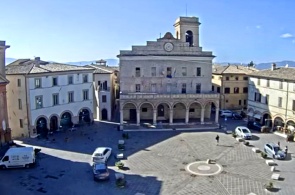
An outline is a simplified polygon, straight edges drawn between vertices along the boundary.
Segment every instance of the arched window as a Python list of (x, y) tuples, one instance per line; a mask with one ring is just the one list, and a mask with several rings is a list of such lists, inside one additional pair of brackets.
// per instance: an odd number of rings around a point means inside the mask
[(188, 42), (190, 47), (193, 46), (193, 35), (192, 30), (191, 32), (190, 30), (186, 32), (186, 42)]

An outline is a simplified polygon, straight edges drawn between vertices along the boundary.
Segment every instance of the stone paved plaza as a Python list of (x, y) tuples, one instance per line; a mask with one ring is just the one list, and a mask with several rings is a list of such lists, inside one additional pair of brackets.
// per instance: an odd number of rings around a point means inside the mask
[[(287, 159), (283, 161), (276, 161), (279, 172), (283, 181), (273, 181), (277, 191), (272, 193), (266, 193), (263, 186), (270, 181), (272, 173), (269, 167), (258, 153), (253, 152), (251, 146), (245, 146), (237, 141), (233, 137), (218, 130), (177, 131), (159, 131), (151, 132), (141, 131), (129, 132), (129, 137), (126, 141), (126, 149), (123, 154), (128, 158), (123, 160), (126, 168), (120, 171), (114, 166), (115, 160), (112, 156), (109, 160), (109, 164), (111, 175), (110, 181), (102, 182), (94, 182), (92, 178), (92, 171), (90, 165), (91, 155), (95, 148), (101, 146), (109, 146), (113, 148), (113, 154), (118, 153), (117, 146), (118, 140), (122, 138), (122, 132), (117, 131), (114, 125), (101, 123), (71, 132), (54, 135), (55, 143), (48, 142), (43, 140), (22, 140), (24, 144), (33, 145), (43, 148), (38, 158), (38, 164), (35, 168), (6, 170), (0, 172), (0, 181), (6, 180), (8, 182), (0, 182), (0, 187), (5, 194), (48, 194), (52, 195), (65, 194), (93, 194), (112, 195), (120, 194), (133, 195), (140, 193), (147, 195), (191, 195), (198, 194), (209, 195), (213, 194), (220, 195), (246, 195), (252, 192), (258, 195), (269, 194), (281, 194), (288, 195), (295, 194), (295, 188), (293, 184), (295, 167), (292, 159), (295, 148), (293, 143), (286, 143), (282, 137), (272, 134), (256, 134), (250, 144), (262, 149), (264, 144), (269, 141), (275, 142), (280, 141), (282, 147), (288, 144), (290, 153)], [(223, 168), (219, 174), (208, 176), (200, 176), (187, 171), (187, 167), (190, 163), (204, 161), (208, 159), (214, 160)], [(114, 172), (123, 172), (127, 180), (127, 187), (122, 189), (116, 188)], [(236, 121), (228, 124), (229, 130), (237, 125)], [(215, 138), (218, 133), (221, 142), (217, 146)], [(64, 138), (69, 138), (67, 143)], [(195, 171), (197, 168), (192, 166)]]

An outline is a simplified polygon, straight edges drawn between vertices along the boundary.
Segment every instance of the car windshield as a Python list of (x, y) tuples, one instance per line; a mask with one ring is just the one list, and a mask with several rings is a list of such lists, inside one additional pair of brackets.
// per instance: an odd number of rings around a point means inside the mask
[(277, 154), (280, 150), (280, 148), (278, 147), (274, 147), (275, 154), (276, 152)]
[(244, 133), (250, 133), (248, 129), (243, 128), (242, 131)]

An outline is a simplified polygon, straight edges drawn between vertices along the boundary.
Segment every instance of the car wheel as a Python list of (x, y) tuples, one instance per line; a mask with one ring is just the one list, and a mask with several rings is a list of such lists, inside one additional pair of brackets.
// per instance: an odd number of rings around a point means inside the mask
[(3, 165), (2, 164), (1, 169), (6, 169), (6, 167), (7, 166)]
[(27, 164), (26, 163), (25, 168), (30, 168), (30, 166), (31, 165)]

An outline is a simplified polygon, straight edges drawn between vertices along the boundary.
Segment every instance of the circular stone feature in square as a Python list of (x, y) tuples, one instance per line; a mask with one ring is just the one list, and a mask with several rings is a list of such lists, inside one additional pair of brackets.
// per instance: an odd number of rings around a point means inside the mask
[(223, 169), (222, 166), (216, 163), (212, 164), (207, 164), (207, 162), (205, 161), (199, 161), (191, 163), (186, 166), (186, 169), (189, 173), (202, 176), (209, 176), (216, 175), (222, 172)]

